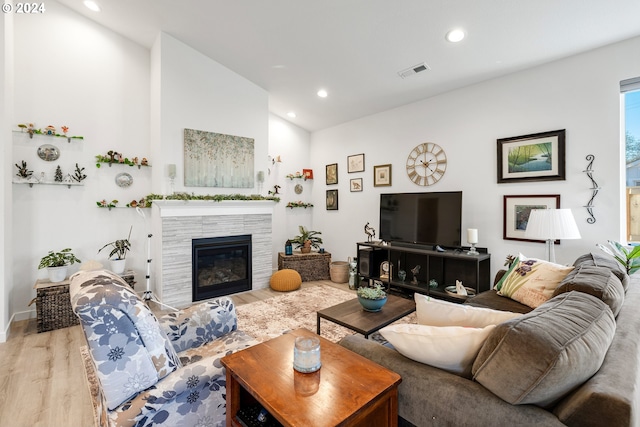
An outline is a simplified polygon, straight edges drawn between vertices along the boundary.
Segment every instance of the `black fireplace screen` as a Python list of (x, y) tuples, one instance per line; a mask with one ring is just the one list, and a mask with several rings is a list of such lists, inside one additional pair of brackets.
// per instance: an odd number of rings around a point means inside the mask
[(193, 277), (192, 281), (193, 301), (199, 301), (244, 291), (251, 290), (251, 235), (242, 235), (211, 238), (192, 239), (192, 253)]

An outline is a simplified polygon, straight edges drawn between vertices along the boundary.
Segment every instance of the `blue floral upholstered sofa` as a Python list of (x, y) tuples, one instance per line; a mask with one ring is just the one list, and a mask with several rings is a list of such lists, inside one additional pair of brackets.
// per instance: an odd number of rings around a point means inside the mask
[(96, 389), (94, 400), (97, 424), (107, 426), (224, 426), (226, 414), (226, 373), (219, 360), (224, 356), (258, 343), (252, 338), (238, 329), (234, 303), (228, 298), (197, 304), (186, 309), (157, 318), (145, 303), (120, 277), (108, 270), (81, 271), (72, 276), (70, 290), (72, 307), (79, 319), (88, 344), (87, 372), (89, 378), (95, 377)]

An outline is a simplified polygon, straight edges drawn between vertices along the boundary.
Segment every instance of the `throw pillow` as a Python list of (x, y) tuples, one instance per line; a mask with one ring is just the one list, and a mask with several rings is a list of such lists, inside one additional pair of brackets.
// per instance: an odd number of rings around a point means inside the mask
[(471, 306), (463, 304), (459, 304), (436, 299), (416, 292), (414, 296), (416, 307), (417, 322), (422, 325), (439, 326), (460, 326), (478, 328), (483, 328), (490, 325), (495, 325), (523, 314)]
[(594, 297), (582, 292), (572, 291), (555, 297), (529, 313), (496, 326), (483, 345), (473, 364), (473, 378), (494, 394), (511, 404), (532, 404), (547, 408), (552, 407), (567, 394), (586, 381), (600, 369), (615, 333), (616, 323), (611, 311), (605, 303)]
[(519, 262), (519, 258), (516, 257), (513, 261), (509, 267), (509, 268), (506, 273), (502, 276), (498, 282), (494, 287), (496, 291), (500, 291), (505, 281), (509, 276), (514, 269), (515, 269)]
[(541, 260), (526, 257), (520, 254), (516, 265), (502, 284), (498, 294), (510, 298), (530, 307), (535, 308), (551, 298), (553, 293), (560, 283), (574, 268), (573, 266), (565, 266)]
[(489, 333), (495, 328), (495, 324), (482, 328), (467, 328), (458, 326), (438, 327), (425, 325), (407, 324), (397, 324), (385, 327), (379, 331), (399, 353), (410, 359), (460, 375), (470, 377), (472, 364)]

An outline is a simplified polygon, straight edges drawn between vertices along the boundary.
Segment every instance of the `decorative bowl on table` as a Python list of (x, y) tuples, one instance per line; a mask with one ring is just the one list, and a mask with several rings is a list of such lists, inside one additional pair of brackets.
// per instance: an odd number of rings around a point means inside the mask
[(459, 295), (458, 293), (455, 285), (451, 285), (453, 286), (449, 286), (445, 287), (445, 291), (450, 295), (462, 298), (471, 297), (476, 295), (476, 290), (470, 287), (464, 287), (467, 292), (467, 295)]
[(359, 301), (365, 311), (373, 312), (377, 312), (381, 310), (384, 305), (387, 301), (387, 297), (379, 299), (369, 299), (358, 296)]

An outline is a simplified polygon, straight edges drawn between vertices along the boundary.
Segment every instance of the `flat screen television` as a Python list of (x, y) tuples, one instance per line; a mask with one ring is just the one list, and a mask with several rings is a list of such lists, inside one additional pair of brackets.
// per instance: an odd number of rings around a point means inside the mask
[(462, 191), (450, 192), (400, 193), (388, 194), (380, 194), (380, 214), (379, 235), (380, 239), (390, 242), (429, 245), (439, 245), (444, 248), (456, 248), (461, 246)]

